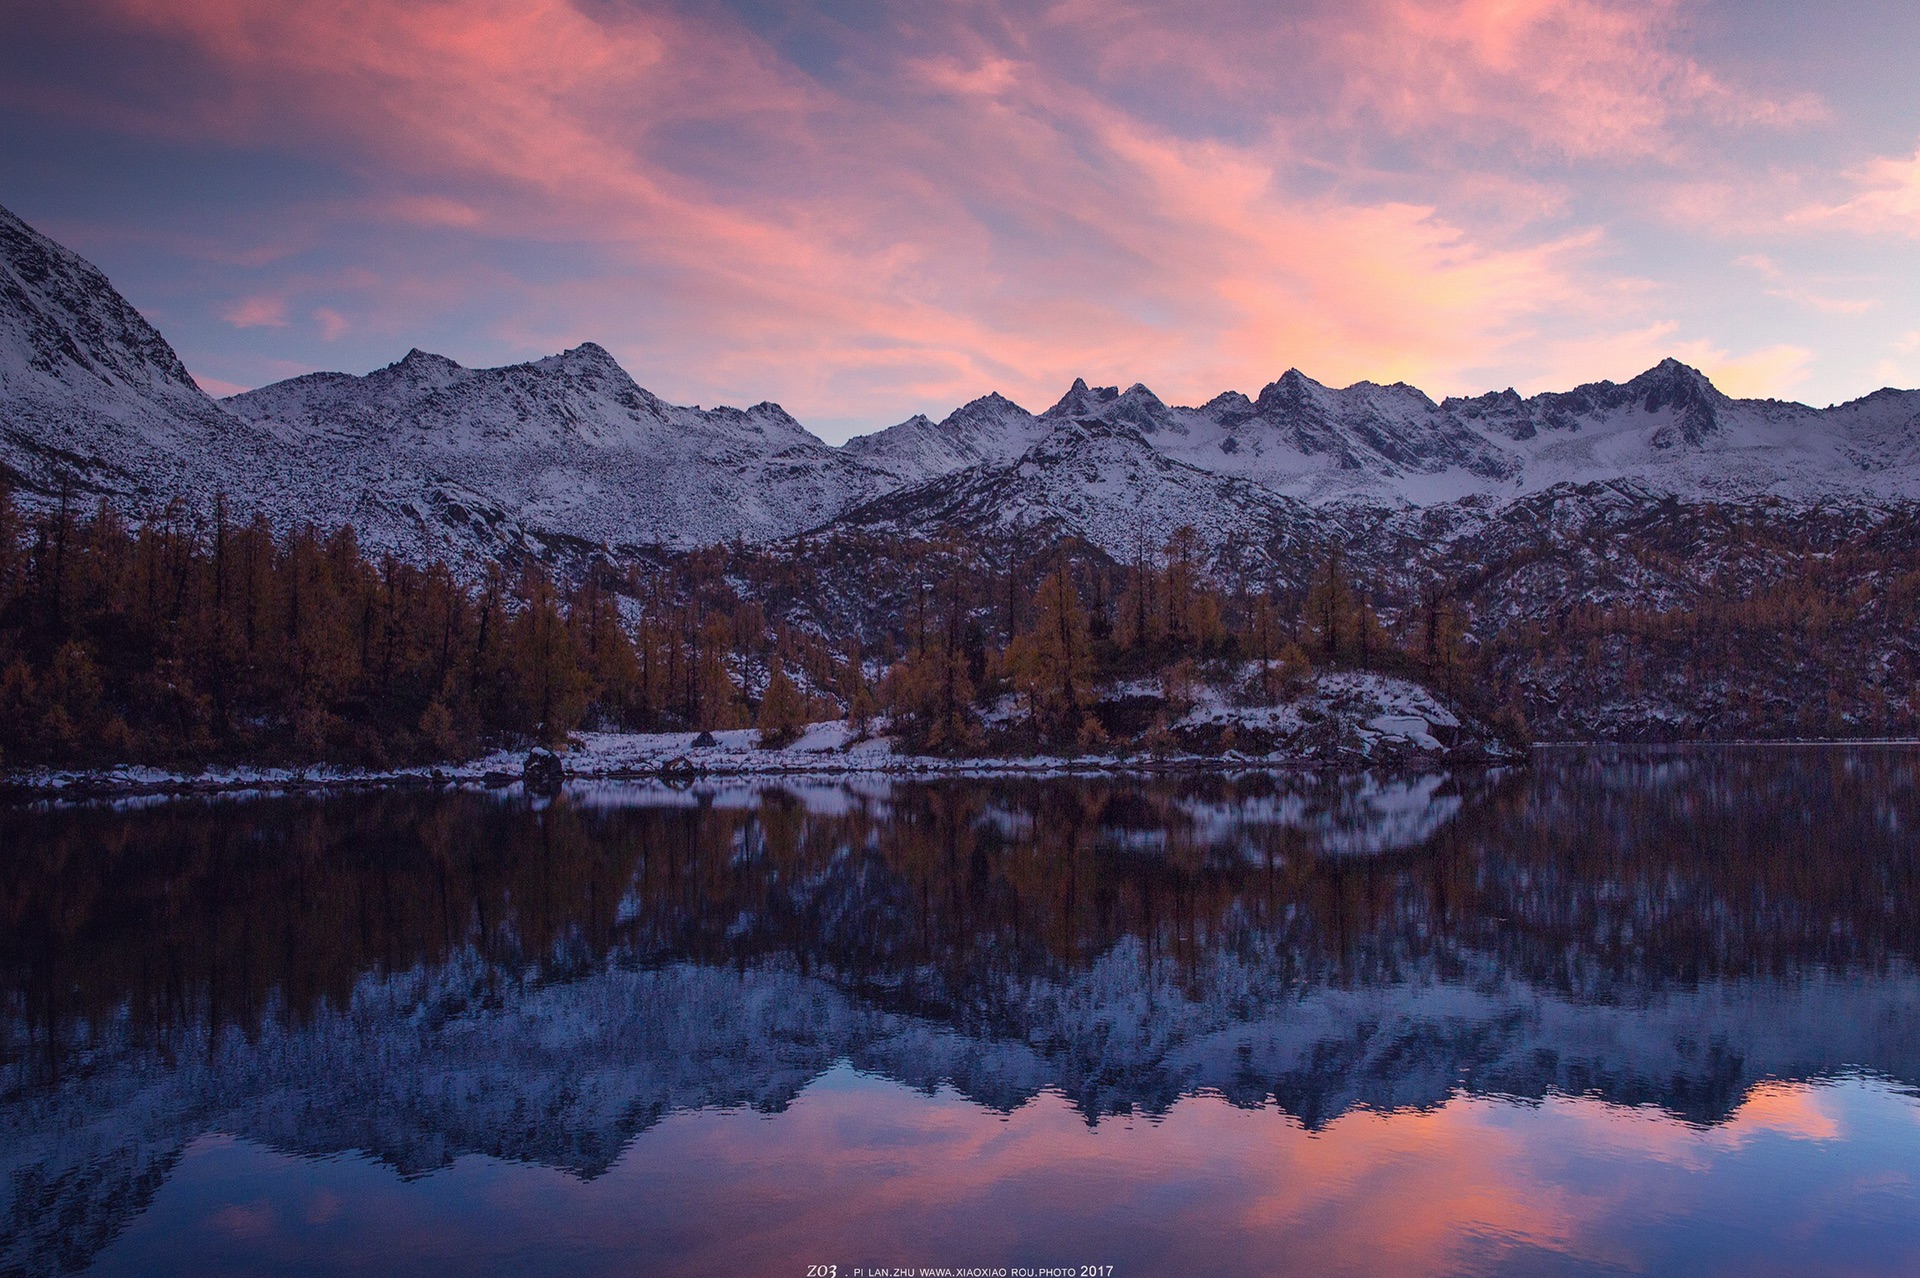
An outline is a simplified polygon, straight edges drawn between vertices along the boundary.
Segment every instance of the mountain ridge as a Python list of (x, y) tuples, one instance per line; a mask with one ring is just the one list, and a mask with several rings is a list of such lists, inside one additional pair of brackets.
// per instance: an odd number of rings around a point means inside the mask
[[(215, 401), (201, 391), (165, 339), (86, 261), (0, 209), (0, 463), (29, 494), (77, 487), (119, 500), (135, 517), (178, 497), (204, 510), (218, 491), (282, 524), (354, 522), (368, 544), (411, 556), (481, 560), (568, 544), (689, 548), (734, 541), (773, 542), (847, 518), (921, 534), (912, 511), (1006, 521), (982, 503), (1020, 500), (1034, 524), (1049, 523), (1115, 550), (1119, 493), (1132, 493), (1134, 520), (1211, 528), (1210, 543), (1357, 507), (1406, 512), (1511, 501), (1563, 486), (1623, 482), (1688, 502), (1776, 500), (1871, 505), (1920, 501), (1920, 392), (1888, 388), (1830, 408), (1726, 396), (1702, 372), (1670, 358), (1631, 379), (1522, 396), (1512, 389), (1438, 400), (1403, 382), (1329, 387), (1292, 368), (1251, 395), (1228, 390), (1195, 407), (1168, 404), (1144, 384), (1097, 387), (1080, 378), (1039, 414), (994, 391), (935, 420), (925, 415), (831, 446), (769, 400), (743, 408), (678, 407), (639, 385), (605, 348), (591, 341), (540, 359), (479, 370), (418, 348), (367, 375), (317, 371)], [(1085, 434), (1097, 424), (1129, 433), (1103, 437), (1117, 474), (1087, 468), (1089, 439), (1043, 447), (1066, 424)]]

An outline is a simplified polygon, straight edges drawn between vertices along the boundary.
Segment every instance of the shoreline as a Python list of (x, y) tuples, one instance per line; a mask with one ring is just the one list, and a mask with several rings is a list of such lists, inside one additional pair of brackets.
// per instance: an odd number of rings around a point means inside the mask
[[(648, 765), (620, 764), (593, 766), (589, 750), (578, 766), (565, 766), (563, 784), (649, 782), (681, 787), (702, 783), (792, 779), (978, 779), (1089, 776), (1301, 774), (1377, 772), (1393, 773), (1523, 766), (1533, 753), (1591, 750), (1656, 753), (1735, 748), (1920, 748), (1916, 738), (1711, 740), (1655, 743), (1596, 741), (1541, 742), (1506, 756), (1417, 752), (1378, 758), (1244, 755), (945, 757), (891, 754), (883, 737), (862, 743), (879, 748), (854, 754), (821, 750), (796, 758), (791, 749), (769, 751), (760, 759), (725, 750), (709, 761), (678, 755)], [(498, 751), (468, 762), (381, 769), (219, 766), (196, 770), (128, 766), (0, 773), (0, 803), (282, 794), (317, 794), (380, 790), (527, 791), (519, 752)]]
[[(1145, 775), (1243, 775), (1255, 773), (1396, 772), (1523, 765), (1523, 754), (1510, 758), (1453, 759), (1425, 757), (1388, 762), (1207, 756), (1152, 758), (947, 758), (905, 755), (880, 763), (823, 760), (809, 763), (773, 762), (760, 766), (724, 763), (686, 768), (567, 769), (560, 788), (578, 783), (660, 783), (678, 788), (711, 781), (998, 778)], [(21, 775), (0, 775), (0, 804), (15, 802), (268, 794), (338, 793), (387, 789), (404, 790), (527, 791), (523, 773), (444, 764), (385, 770), (316, 768), (212, 768), (199, 772), (136, 768), (69, 770)]]

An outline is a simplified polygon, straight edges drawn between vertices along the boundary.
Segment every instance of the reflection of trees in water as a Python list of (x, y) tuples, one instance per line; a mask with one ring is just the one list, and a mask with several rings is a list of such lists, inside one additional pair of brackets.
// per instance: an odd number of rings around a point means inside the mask
[[(1914, 757), (1902, 751), (1776, 751), (1552, 757), (1528, 777), (1443, 779), (1404, 791), (1451, 814), (1422, 845), (1363, 856), (1333, 853), (1324, 816), (1351, 802), (1313, 790), (1343, 781), (1269, 777), (933, 783), (810, 805), (781, 790), (664, 805), (542, 807), (466, 794), (302, 798), (0, 814), (0, 927), (16, 1084), (28, 1050), (55, 1071), (69, 1026), (118, 1021), (159, 1041), (183, 1024), (256, 1026), (267, 1015), (298, 1021), (319, 1006), (345, 1007), (362, 976), (433, 966), (468, 948), (503, 971), (561, 979), (604, 962), (792, 963), (887, 1005), (991, 1030), (1007, 992), (1078, 970), (1131, 938), (1143, 960), (1198, 974), (1223, 951), (1279, 980), (1337, 985), (1398, 980), (1429, 968), (1441, 977), (1491, 959), (1502, 971), (1563, 995), (1611, 1000), (1715, 977), (1781, 977), (1818, 964), (1847, 967), (1911, 956), (1920, 932), (1920, 879), (1906, 833), (1920, 827)], [(1404, 804), (1379, 819), (1404, 826)]]
[[(1379, 782), (1283, 778), (952, 782), (846, 790), (586, 795), (543, 808), (476, 794), (389, 794), (0, 813), (0, 958), (6, 1001), (3, 1129), (14, 1155), (0, 1258), (88, 1256), (151, 1194), (184, 1141), (215, 1124), (298, 1150), (368, 1149), (410, 1171), (474, 1150), (596, 1173), (664, 1111), (714, 1103), (779, 1109), (834, 1059), (1003, 1108), (1056, 1088), (1089, 1116), (1164, 1108), (1200, 1086), (1250, 1106), (1270, 1098), (1313, 1125), (1353, 1108), (1438, 1105), (1458, 1089), (1536, 1096), (1558, 1087), (1715, 1122), (1762, 1073), (1801, 1077), (1859, 1063), (1909, 1079), (1920, 1073), (1920, 1025), (1913, 1024), (1920, 887), (1908, 834), (1920, 820), (1913, 754), (1897, 751), (1700, 751), (1668, 755), (1549, 755), (1527, 776)], [(1356, 855), (1371, 818), (1394, 833)]]

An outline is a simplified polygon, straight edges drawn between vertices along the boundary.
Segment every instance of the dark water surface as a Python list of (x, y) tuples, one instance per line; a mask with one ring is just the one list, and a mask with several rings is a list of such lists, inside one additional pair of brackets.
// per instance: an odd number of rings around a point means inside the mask
[(884, 1267), (1112, 1267), (1116, 1278), (1152, 1274), (1920, 1274), (1920, 753), (1904, 749), (1751, 749), (1652, 753), (1551, 752), (1525, 772), (1450, 776), (587, 787), (544, 805), (514, 794), (430, 793), (218, 800), (0, 813), (0, 1273), (789, 1274)]

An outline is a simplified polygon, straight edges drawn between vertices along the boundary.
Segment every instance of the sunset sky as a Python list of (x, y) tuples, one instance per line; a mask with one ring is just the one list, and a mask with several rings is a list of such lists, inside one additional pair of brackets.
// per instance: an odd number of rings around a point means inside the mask
[(1072, 380), (1148, 384), (1173, 403), (1259, 387), (1293, 366), (1325, 382), (1409, 380), (1435, 395), (1627, 378), (1670, 353), (1706, 369), (1729, 392), (1829, 402), (1920, 380), (1920, 12), (1912, 0), (1314, 0), (1304, 3), (903, 2), (650, 4), (611, 0), (12, 0), (0, 12), (0, 202), (100, 265), (217, 394), (320, 368), (364, 372), (421, 345), (469, 364), (509, 363), (596, 339), (649, 388), (679, 403), (778, 401), (831, 440), (999, 390), (1037, 410)]

